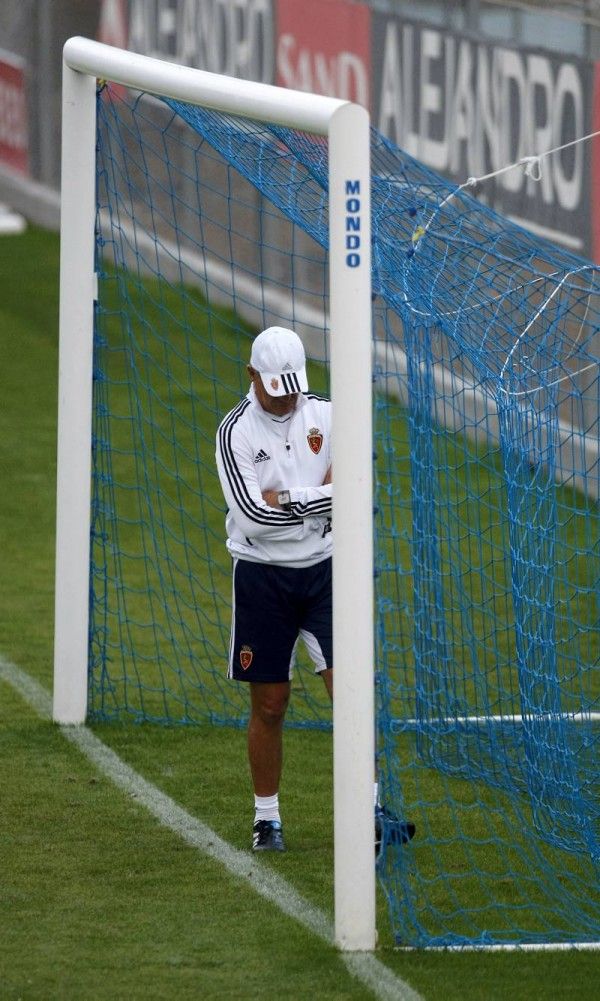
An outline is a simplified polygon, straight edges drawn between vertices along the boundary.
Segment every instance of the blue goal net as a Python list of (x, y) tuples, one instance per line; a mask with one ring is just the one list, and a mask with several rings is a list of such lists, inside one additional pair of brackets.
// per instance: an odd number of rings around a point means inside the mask
[[(600, 278), (595, 266), (530, 234), (479, 203), (467, 188), (457, 189), (372, 131), (372, 192), (377, 750), (379, 782), (387, 819), (378, 867), (397, 943), (421, 947), (598, 942), (600, 937), (599, 853), (600, 624), (599, 431)], [(308, 349), (311, 389), (328, 392), (327, 145), (318, 137), (106, 86), (98, 93), (97, 226), (98, 301), (95, 327), (92, 533), (90, 587), (90, 716), (97, 721), (124, 718), (181, 724), (247, 722), (247, 700), (225, 677), (231, 602), (230, 567), (224, 544), (224, 510), (214, 462), (214, 433), (221, 419), (248, 389), (245, 367), (255, 332), (275, 322), (298, 329)], [(297, 726), (328, 728), (331, 712), (307, 665), (299, 663), (288, 722)], [(418, 836), (408, 845), (399, 844), (394, 818), (415, 820)]]

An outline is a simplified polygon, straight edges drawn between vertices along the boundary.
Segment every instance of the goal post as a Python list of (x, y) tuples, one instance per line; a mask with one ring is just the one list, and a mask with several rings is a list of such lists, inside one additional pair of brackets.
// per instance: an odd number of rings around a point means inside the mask
[(372, 950), (375, 945), (375, 874), (373, 848), (374, 685), (373, 652), (372, 431), (370, 204), (370, 141), (368, 112), (352, 103), (216, 75), (124, 51), (82, 38), (71, 38), (64, 47), (61, 205), (60, 332), (54, 687), (53, 719), (62, 724), (83, 724), (87, 712), (90, 537), (90, 487), (92, 440), (92, 355), (95, 288), (95, 80), (107, 80), (139, 90), (230, 114), (327, 137), (329, 173), (329, 288), (333, 463), (335, 469), (333, 574), (334, 578), (334, 662), (337, 666), (334, 711), (335, 918), (335, 942), (344, 950)]
[[(387, 903), (393, 940), (402, 948), (597, 946), (600, 931), (598, 767), (600, 684), (598, 673), (598, 456), (600, 289), (598, 269), (527, 233), (435, 173), (369, 126), (365, 112), (348, 103), (212, 76), (78, 39), (66, 46), (61, 323), (55, 719), (65, 722), (126, 720), (191, 726), (212, 723), (244, 727), (248, 718), (247, 690), (225, 678), (231, 602), (231, 562), (224, 543), (224, 504), (215, 464), (216, 428), (248, 390), (246, 366), (255, 332), (271, 325), (294, 326), (308, 348), (310, 393), (333, 396), (335, 485), (334, 624), (337, 686), (334, 715), (336, 941), (346, 950), (374, 945), (373, 762), (376, 757), (381, 843), (375, 870)], [(331, 704), (325, 690), (301, 652), (285, 726), (331, 729)], [(318, 447), (319, 429), (305, 425), (307, 448)], [(369, 288), (369, 250), (373, 253), (373, 288)]]
[(96, 82), (93, 76), (73, 71), (65, 64), (63, 79), (59, 333), (59, 389), (57, 455), (57, 491), (55, 601), (54, 718), (60, 723), (75, 724), (84, 722), (87, 708), (91, 470), (93, 317), (95, 296), (95, 202)]

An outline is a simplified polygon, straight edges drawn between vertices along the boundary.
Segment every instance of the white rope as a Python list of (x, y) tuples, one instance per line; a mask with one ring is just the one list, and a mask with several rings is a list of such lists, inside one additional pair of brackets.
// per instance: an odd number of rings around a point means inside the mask
[[(505, 360), (499, 375), (500, 381), (504, 378), (507, 367), (511, 358), (519, 344), (536, 320), (539, 318), (570, 276), (589, 270), (598, 270), (592, 265), (584, 265), (580, 268), (565, 273), (562, 278), (526, 325), (515, 341)], [(569, 375), (557, 380), (554, 385), (566, 378), (570, 378), (574, 373), (569, 373)], [(585, 316), (580, 326), (580, 332), (585, 318)], [(578, 333), (575, 344), (579, 337)]]
[[(523, 156), (514, 162), (478, 177), (470, 176), (439, 203), (432, 212), (425, 225), (418, 225), (413, 232), (412, 238), (415, 254), (418, 250), (420, 241), (427, 233), (436, 215), (463, 190), (467, 189), (520, 167), (524, 168), (524, 174), (537, 183), (542, 179), (542, 160), (561, 151), (600, 136), (600, 129), (584, 136), (560, 145), (539, 154)], [(519, 344), (534, 323), (542, 314), (568, 278), (586, 270), (599, 271), (594, 265), (585, 265), (563, 275), (560, 281), (527, 324), (515, 341), (505, 360), (499, 375), (500, 381), (504, 379), (509, 362)], [(524, 391), (510, 392), (503, 386), (502, 391), (509, 396), (523, 396), (556, 386), (566, 380), (570, 380), (598, 364), (594, 361), (578, 370), (564, 375), (543, 386), (531, 387)], [(570, 352), (564, 360), (566, 363), (573, 356), (589, 310), (589, 299), (584, 314)], [(546, 280), (559, 275), (555, 271), (552, 275), (541, 276), (533, 281)], [(512, 290), (508, 290), (498, 297), (508, 294)], [(405, 299), (409, 306), (408, 297), (405, 290)], [(464, 307), (454, 312), (464, 312)]]
[(461, 187), (474, 185), (504, 173), (519, 166), (524, 166), (526, 175), (537, 181), (542, 179), (541, 160), (563, 150), (572, 147), (596, 137), (600, 136), (600, 130), (563, 144), (536, 155), (523, 156), (518, 160), (499, 169), (479, 177), (470, 177)]
[(600, 136), (600, 130), (594, 132), (555, 147), (539, 154), (524, 156), (514, 162), (478, 177), (470, 176), (453, 191), (435, 208), (426, 224), (417, 226), (412, 235), (412, 240), (416, 250), (419, 242), (427, 232), (436, 214), (463, 190), (477, 185), (519, 167), (524, 167), (524, 173), (538, 183), (542, 178), (542, 160), (561, 151)]

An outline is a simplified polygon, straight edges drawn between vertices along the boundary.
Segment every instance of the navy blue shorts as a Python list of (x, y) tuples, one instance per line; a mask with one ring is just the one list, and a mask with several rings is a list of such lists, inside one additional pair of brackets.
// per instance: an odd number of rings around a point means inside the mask
[(228, 676), (237, 680), (252, 682), (288, 682), (291, 677), (298, 641), (302, 637), (318, 673), (332, 666), (332, 607), (331, 558), (307, 568), (293, 568), (256, 563), (235, 559), (233, 567), (233, 613)]

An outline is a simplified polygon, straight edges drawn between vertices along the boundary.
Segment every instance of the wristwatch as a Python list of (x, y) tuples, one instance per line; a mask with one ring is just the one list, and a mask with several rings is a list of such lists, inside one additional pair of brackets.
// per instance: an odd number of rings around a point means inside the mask
[(279, 492), (277, 498), (279, 506), (284, 510), (290, 511), (291, 507), (291, 501), (290, 494), (289, 490)]

